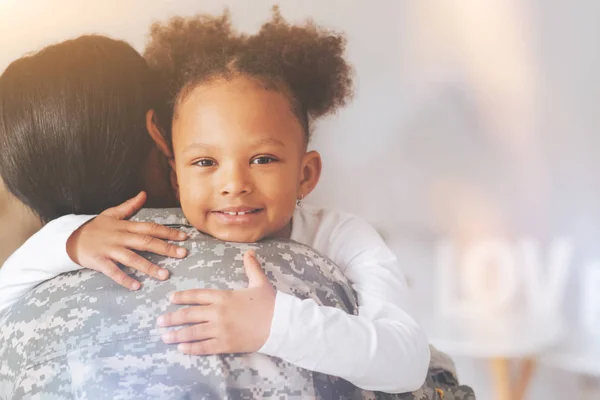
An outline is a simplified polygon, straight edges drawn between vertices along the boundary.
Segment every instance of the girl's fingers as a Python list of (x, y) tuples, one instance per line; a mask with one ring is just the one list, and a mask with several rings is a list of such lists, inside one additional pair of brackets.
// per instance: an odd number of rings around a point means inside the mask
[(128, 289), (134, 290), (138, 290), (142, 285), (136, 280), (132, 278), (123, 271), (113, 262), (107, 259), (102, 259), (98, 258), (94, 260), (94, 266), (89, 266), (97, 271), (102, 273), (120, 285)]
[(113, 260), (118, 262), (125, 266), (130, 267), (155, 278), (160, 280), (164, 280), (168, 278), (169, 274), (169, 271), (154, 264), (145, 258), (130, 250), (126, 249), (120, 249), (113, 252), (112, 257)]
[(250, 250), (243, 254), (245, 255), (243, 257), (244, 268), (249, 281), (248, 287), (258, 287), (264, 285), (271, 285), (269, 279), (256, 258), (256, 254), (254, 250)]
[(191, 304), (195, 305), (202, 304), (220, 304), (230, 295), (232, 291), (228, 290), (206, 289), (191, 289), (188, 290), (176, 292), (171, 295), (171, 302), (175, 304)]
[(140, 222), (128, 221), (126, 226), (126, 230), (130, 232), (148, 236), (156, 237), (156, 238), (168, 240), (177, 241), (185, 240), (187, 236), (185, 232), (162, 225), (157, 223), (151, 222)]
[(120, 235), (117, 241), (117, 245), (129, 249), (148, 252), (169, 257), (178, 258), (184, 258), (187, 254), (187, 250), (184, 248), (157, 238), (152, 235), (132, 233), (127, 232)]
[(184, 354), (197, 355), (220, 354), (228, 352), (220, 345), (219, 339), (208, 339), (203, 341), (190, 343), (180, 343), (178, 346), (178, 350)]
[(108, 209), (102, 212), (100, 215), (111, 217), (118, 219), (125, 219), (129, 218), (142, 208), (147, 198), (146, 193), (142, 191), (132, 198), (117, 206)]
[(211, 339), (214, 339), (215, 334), (210, 323), (204, 323), (200, 324), (197, 324), (166, 333), (161, 336), (161, 339), (166, 343), (178, 343), (200, 341)]
[(157, 323), (160, 327), (175, 326), (189, 324), (209, 323), (208, 322), (214, 319), (214, 310), (207, 306), (192, 306), (190, 307), (186, 307), (171, 313), (164, 314), (157, 319)]

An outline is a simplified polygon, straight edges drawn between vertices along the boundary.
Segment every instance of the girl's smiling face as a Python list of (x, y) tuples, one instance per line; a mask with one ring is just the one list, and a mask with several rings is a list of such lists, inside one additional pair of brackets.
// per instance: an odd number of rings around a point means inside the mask
[(238, 242), (254, 242), (266, 237), (290, 237), (291, 221), (297, 198), (306, 196), (315, 186), (320, 175), (321, 163), (319, 153), (306, 151), (306, 134), (292, 108), (289, 98), (278, 90), (265, 88), (255, 79), (239, 76), (228, 80), (220, 79), (201, 84), (192, 90), (176, 107), (172, 130), (174, 163), (181, 206), (189, 222), (199, 230), (222, 240)]

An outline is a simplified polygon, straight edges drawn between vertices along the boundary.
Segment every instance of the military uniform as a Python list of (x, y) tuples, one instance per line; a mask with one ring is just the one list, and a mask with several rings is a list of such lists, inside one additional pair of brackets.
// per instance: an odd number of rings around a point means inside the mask
[(171, 292), (195, 288), (238, 289), (248, 286), (241, 257), (246, 250), (253, 248), (267, 275), (277, 289), (304, 299), (309, 297), (322, 305), (336, 307), (353, 314), (357, 314), (357, 300), (347, 280), (336, 265), (304, 245), (287, 240), (268, 240), (253, 244), (222, 242), (199, 232), (188, 224), (180, 209), (144, 209), (136, 216), (137, 220), (152, 221), (180, 229), (190, 234), (185, 244), (189, 254), (184, 260), (145, 254), (151, 261), (170, 270), (172, 276), (163, 282), (128, 269), (129, 273), (143, 283), (141, 291), (128, 291), (94, 270), (81, 270), (65, 274), (39, 285), (0, 317), (2, 329), (0, 333), (0, 399), (220, 399), (433, 399), (458, 400), (475, 399), (469, 388), (458, 386), (451, 362), (433, 348), (430, 373), (424, 386), (418, 392), (394, 395), (364, 391), (339, 378), (305, 370), (276, 358), (260, 354), (193, 356), (177, 352), (176, 346), (163, 343), (159, 336), (172, 328), (157, 328), (156, 317), (182, 307), (170, 303), (167, 296)]

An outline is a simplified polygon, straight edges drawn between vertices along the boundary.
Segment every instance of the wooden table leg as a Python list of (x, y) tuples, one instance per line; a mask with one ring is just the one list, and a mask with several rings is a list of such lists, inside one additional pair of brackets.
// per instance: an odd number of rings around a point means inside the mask
[(495, 389), (496, 399), (494, 400), (513, 400), (512, 395), (512, 384), (510, 370), (510, 361), (505, 358), (493, 358), (491, 361)]
[(523, 360), (520, 366), (520, 370), (518, 374), (514, 392), (514, 400), (523, 400), (525, 399), (530, 382), (536, 367), (536, 363), (535, 359), (529, 358)]

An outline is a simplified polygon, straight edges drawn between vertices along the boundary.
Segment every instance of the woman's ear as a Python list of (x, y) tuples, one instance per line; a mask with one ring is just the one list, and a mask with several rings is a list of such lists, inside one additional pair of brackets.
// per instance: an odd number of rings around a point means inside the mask
[(167, 159), (171, 167), (174, 168), (174, 158), (173, 153), (170, 148), (157, 125), (156, 120), (157, 122), (155, 111), (151, 109), (146, 113), (146, 124), (147, 130), (149, 134), (155, 143), (157, 147), (161, 152)]
[(309, 151), (303, 157), (301, 173), (300, 175), (299, 190), (298, 196), (301, 198), (308, 196), (316, 186), (319, 180), (321, 174), (322, 164), (321, 158), (319, 153), (315, 151)]

